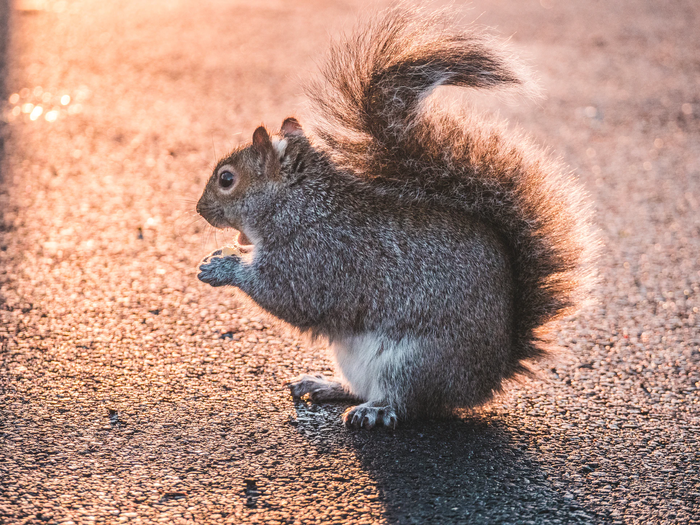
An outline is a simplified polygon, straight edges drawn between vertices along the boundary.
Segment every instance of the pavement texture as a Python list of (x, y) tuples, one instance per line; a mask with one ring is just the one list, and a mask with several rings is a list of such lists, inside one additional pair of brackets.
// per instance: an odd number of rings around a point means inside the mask
[(473, 1), (465, 16), (496, 28), (536, 71), (547, 98), (537, 101), (498, 101), (494, 107), (573, 167), (591, 195), (603, 244), (599, 281), (589, 307), (555, 327), (561, 352), (533, 365), (537, 376), (511, 385), (494, 403), (456, 420), (407, 422), (394, 431), (349, 431), (339, 423), (344, 407), (294, 403), (282, 383), (300, 373), (332, 371), (322, 342), (312, 344), (288, 331), (231, 289), (213, 289), (195, 280), (197, 260), (231, 236), (210, 231), (192, 210), (218, 154), (247, 139), (261, 121), (273, 128), (294, 113), (304, 122), (302, 84), (322, 58), (329, 39), (382, 2), (133, 0), (119, 2), (18, 0), (12, 9), (0, 1), (4, 155), (0, 190), (0, 523), (384, 523), (700, 523), (700, 4), (694, 0), (604, 2), (543, 0)]

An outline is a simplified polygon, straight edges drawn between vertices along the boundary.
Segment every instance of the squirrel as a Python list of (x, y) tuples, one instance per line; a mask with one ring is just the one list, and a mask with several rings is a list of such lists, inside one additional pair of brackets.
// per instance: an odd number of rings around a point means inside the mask
[(440, 417), (488, 402), (510, 378), (532, 373), (526, 363), (548, 353), (548, 324), (577, 310), (592, 274), (591, 212), (579, 183), (543, 150), (486, 123), (478, 116), (428, 109), (427, 98), (440, 86), (487, 88), (524, 85), (518, 64), (479, 30), (457, 28), (446, 13), (419, 14), (394, 8), (377, 17), (352, 36), (333, 45), (321, 79), (306, 88), (320, 121), (308, 137), (296, 117), (287, 118), (272, 136), (263, 125), (254, 130), (252, 142), (219, 160), (195, 209), (214, 227), (238, 229), (243, 250), (215, 251), (200, 263), (198, 278), (211, 286), (237, 286), (263, 309), (303, 332), (328, 339), (341, 379), (306, 375), (288, 384), (293, 398), (309, 397), (312, 402), (343, 401), (359, 403), (343, 412), (343, 422), (352, 428), (395, 427), (398, 421), (418, 417)]

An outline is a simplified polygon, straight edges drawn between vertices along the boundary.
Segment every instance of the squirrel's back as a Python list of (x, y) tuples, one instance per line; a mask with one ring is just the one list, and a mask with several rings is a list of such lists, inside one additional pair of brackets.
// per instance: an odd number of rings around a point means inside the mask
[(451, 115), (443, 111), (426, 111), (426, 98), (439, 86), (486, 88), (523, 85), (518, 64), (480, 31), (455, 28), (444, 13), (427, 16), (393, 9), (350, 38), (333, 46), (321, 80), (307, 90), (321, 120), (315, 132), (336, 166), (361, 178), (372, 179), (380, 189), (393, 193), (399, 201), (432, 205), (473, 216), (492, 227), (506, 245), (513, 277), (513, 325), (509, 369), (505, 376), (525, 371), (522, 361), (542, 356), (547, 335), (542, 326), (575, 310), (583, 296), (590, 278), (594, 243), (589, 230), (590, 213), (580, 188), (568, 171), (521, 137), (513, 137), (497, 127), (485, 125), (477, 116)]

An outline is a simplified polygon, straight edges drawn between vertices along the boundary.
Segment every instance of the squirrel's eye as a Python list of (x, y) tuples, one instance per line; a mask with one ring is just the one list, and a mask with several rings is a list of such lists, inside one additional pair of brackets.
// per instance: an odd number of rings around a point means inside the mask
[(235, 179), (235, 175), (229, 171), (224, 171), (219, 174), (219, 183), (221, 187), (226, 189), (231, 187), (233, 184)]

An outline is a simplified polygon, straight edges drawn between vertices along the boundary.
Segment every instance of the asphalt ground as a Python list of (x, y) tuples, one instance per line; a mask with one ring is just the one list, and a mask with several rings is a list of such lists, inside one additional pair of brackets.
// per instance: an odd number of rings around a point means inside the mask
[(330, 38), (380, 2), (186, 1), (17, 0), (9, 18), (2, 16), (0, 57), (5, 49), (2, 135), (5, 151), (0, 188), (0, 523), (103, 523), (700, 523), (700, 30), (700, 4), (693, 0), (607, 2), (548, 0), (474, 1), (465, 16), (496, 28), (536, 71), (546, 99), (495, 102), (507, 117), (573, 167), (590, 194), (604, 246), (599, 263), (600, 280), (586, 309), (555, 327), (561, 351), (534, 365), (537, 377), (514, 383), (492, 404), (456, 420), (407, 422), (394, 431), (350, 431), (339, 423), (344, 406), (317, 406), (292, 400), (282, 383), (300, 373), (332, 371), (322, 343), (311, 344), (273, 321), (231, 289), (210, 289), (195, 279), (198, 259), (231, 237), (208, 230), (192, 211), (217, 155), (246, 140), (261, 121), (273, 128), (293, 113), (305, 122), (301, 85), (322, 58)]

